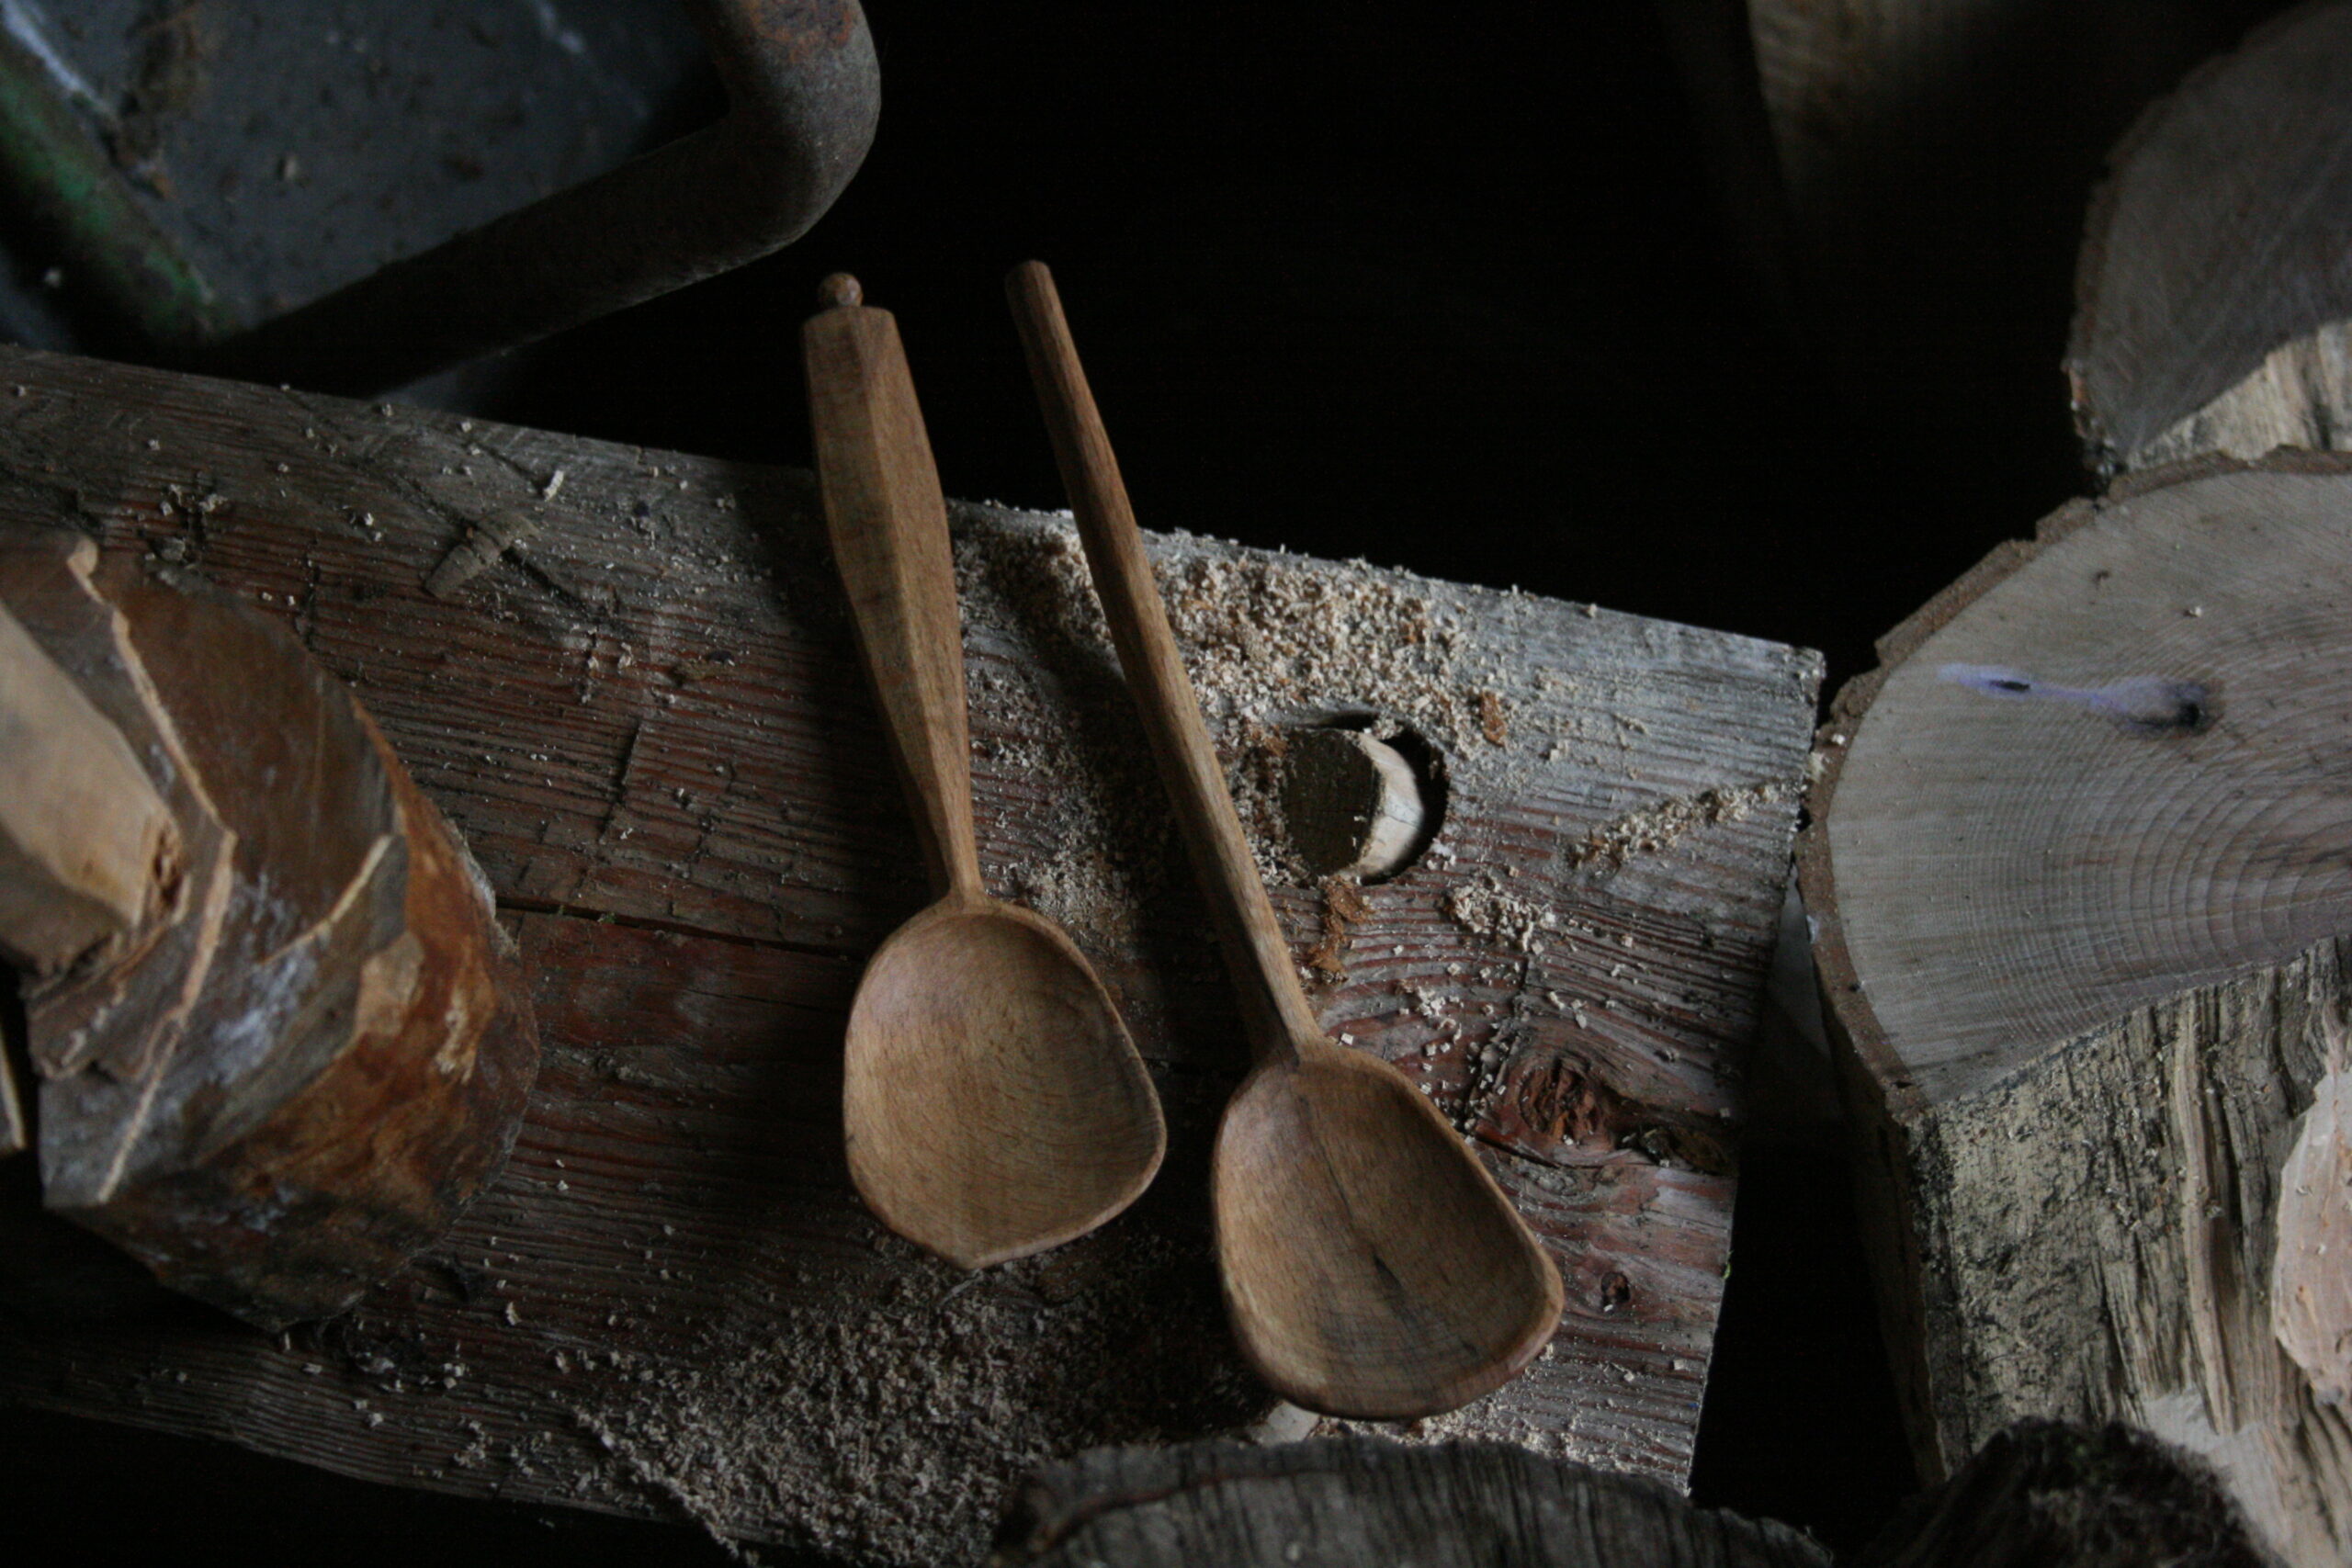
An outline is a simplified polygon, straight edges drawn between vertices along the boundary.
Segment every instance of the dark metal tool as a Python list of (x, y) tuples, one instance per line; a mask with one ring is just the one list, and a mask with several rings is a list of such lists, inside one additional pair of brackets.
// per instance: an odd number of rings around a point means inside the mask
[[(797, 240), (827, 209), (859, 167), (872, 141), (880, 99), (875, 51), (858, 0), (683, 0), (720, 74), (729, 107), (721, 120), (269, 319), (244, 320), (155, 214), (159, 205), (127, 175), (119, 134), (94, 118), (91, 96), (39, 32), (19, 28), (14, 6), (0, 27), (0, 182), (76, 291), (109, 318), (137, 354), (189, 368), (348, 393), (373, 392), (571, 327), (757, 259)], [(422, 133), (392, 125), (386, 136)]]

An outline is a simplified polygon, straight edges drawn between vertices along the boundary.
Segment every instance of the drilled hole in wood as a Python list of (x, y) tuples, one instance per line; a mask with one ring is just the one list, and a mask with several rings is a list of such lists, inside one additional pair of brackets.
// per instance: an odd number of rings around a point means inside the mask
[(1290, 729), (1283, 756), (1282, 802), (1293, 844), (1308, 871), (1316, 876), (1351, 875), (1366, 885), (1391, 880), (1416, 863), (1442, 828), (1447, 794), (1442, 752), (1419, 733), (1369, 713), (1349, 713)]

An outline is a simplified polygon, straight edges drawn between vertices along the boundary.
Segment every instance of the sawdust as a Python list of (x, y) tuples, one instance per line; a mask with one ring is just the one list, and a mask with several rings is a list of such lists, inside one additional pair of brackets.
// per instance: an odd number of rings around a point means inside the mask
[[(1168, 808), (1124, 687), (1073, 528), (959, 508), (955, 551), (967, 641), (967, 695), (974, 735), (975, 790), (996, 795), (983, 819), (1001, 823), (1010, 840), (982, 844), (984, 861), (1000, 891), (1098, 944), (1122, 947), (1135, 941), (1136, 911), (1166, 891), (1171, 862), (1181, 863)], [(1022, 781), (1053, 781), (1054, 794), (1009, 794)]]
[[(1120, 674), (1074, 523), (974, 506), (956, 509), (956, 560), (967, 645), (967, 686), (978, 769), (1057, 780), (1069, 788), (1051, 801), (1009, 801), (1007, 817), (1047, 819), (1030, 843), (1013, 847), (998, 872), (1010, 893), (1074, 931), (1114, 944), (1131, 938), (1136, 903), (1157, 897), (1181, 854), (1172, 844), (1172, 823)], [(1346, 572), (1182, 534), (1148, 541), (1160, 594), (1261, 874), (1271, 886), (1310, 888), (1316, 881), (1292, 845), (1281, 807), (1285, 729), (1342, 718), (1410, 728), (1445, 749), (1494, 732), (1500, 699), (1467, 681), (1459, 607), (1442, 604), (1421, 579), (1352, 563)]]
[(575, 1411), (581, 1427), (609, 1458), (606, 1488), (653, 1492), (725, 1542), (751, 1531), (877, 1564), (931, 1565), (979, 1561), (1014, 1485), (1035, 1467), (1102, 1443), (1182, 1440), (1243, 1428), (1265, 1418), (1274, 1401), (1242, 1368), (1225, 1328), (1209, 1246), (1125, 1220), (1055, 1253), (967, 1276), (929, 1258), (911, 1261), (878, 1301), (746, 1306), (677, 1359), (614, 1353), (631, 1392)]
[(1479, 727), (1482, 736), (1489, 744), (1499, 747), (1507, 744), (1509, 739), (1507, 711), (1500, 694), (1490, 691), (1478, 693)]
[(1487, 886), (1469, 882), (1449, 889), (1440, 902), (1444, 914), (1473, 934), (1523, 955), (1540, 954), (1560, 925), (1559, 914), (1552, 906), (1509, 893), (1490, 883)]
[(1307, 955), (1306, 966), (1332, 979), (1346, 978), (1345, 954), (1353, 926), (1371, 918), (1373, 910), (1351, 878), (1335, 875), (1324, 878), (1319, 885), (1322, 895), (1320, 940)]
[(1795, 781), (1772, 781), (1758, 784), (1705, 790), (1692, 795), (1666, 800), (1621, 817), (1566, 846), (1566, 860), (1571, 868), (1596, 864), (1606, 869), (1621, 868), (1634, 856), (1665, 852), (1695, 828), (1746, 819), (1758, 807), (1792, 800), (1800, 791)]

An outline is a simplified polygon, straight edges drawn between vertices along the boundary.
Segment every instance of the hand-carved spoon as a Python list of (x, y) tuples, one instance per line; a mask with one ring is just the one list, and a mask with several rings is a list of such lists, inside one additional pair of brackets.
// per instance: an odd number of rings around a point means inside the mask
[(1111, 1001), (1083, 957), (1053, 922), (985, 893), (972, 817), (961, 639), (944, 502), (892, 315), (862, 306), (855, 280), (838, 274), (822, 286), (826, 309), (805, 322), (803, 339), (820, 491), (837, 563), (853, 604), (860, 644), (914, 808), (937, 900), (898, 930), (868, 961), (847, 1024), (844, 1106), (848, 1165), (864, 1201), (894, 1231), (968, 1269), (1024, 1256), (1080, 1235), (1120, 1212), (1149, 1184), (1164, 1152), (1165, 1133), (1152, 1083)]
[(1274, 1390), (1308, 1409), (1358, 1418), (1401, 1418), (1453, 1409), (1513, 1377), (1546, 1343), (1562, 1308), (1562, 1286), (1552, 1262), (1458, 1134), (1402, 1074), (1383, 1061), (1331, 1043), (1316, 1022), (1253, 862), (1180, 657), (1048, 270), (1030, 262), (1012, 272), (1007, 287), (1112, 636), (1188, 844), (1240, 998), (1257, 1064), (1226, 1111), (1215, 1153), (1214, 1191), (1217, 1245), (1229, 1314), (1248, 1360)]

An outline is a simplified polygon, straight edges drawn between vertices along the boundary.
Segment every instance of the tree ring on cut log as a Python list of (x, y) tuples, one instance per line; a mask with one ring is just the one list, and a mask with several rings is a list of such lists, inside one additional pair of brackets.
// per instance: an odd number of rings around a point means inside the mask
[(503, 1164), (537, 1062), (537, 1040), (515, 958), (473, 864), (357, 703), (279, 626), (229, 602), (143, 580), (132, 568), (64, 570), (52, 537), (19, 530), (0, 540), (0, 592), (118, 722), (175, 808), (193, 884), (162, 932), (112, 969), (27, 996), (31, 1059), (40, 1077), (38, 1137), (44, 1205), (120, 1245), (168, 1284), (267, 1327), (334, 1313), (438, 1235)]
[(2352, 1332), (2352, 1320), (2278, 1332), (2268, 1292), (2276, 1261), (2301, 1258), (2305, 1303), (2352, 1303), (2352, 1248), (2307, 1248), (2288, 1169), (2300, 1122), (2336, 1060), (2352, 963), (2352, 461), (2287, 453), (2253, 466), (2214, 459), (2126, 479), (2105, 503), (2076, 502), (2045, 522), (2035, 543), (2005, 546), (1881, 643), (1882, 669), (1849, 683), (1834, 708), (1800, 866), (1831, 1029), (1841, 1041), (1876, 1174), (1866, 1215), (1914, 1431), (1930, 1474), (1950, 1467), (2011, 1420), (2061, 1409), (2137, 1423), (2211, 1460), (2273, 1547), (2298, 1562), (2352, 1556), (2352, 1433), (2305, 1347)]

